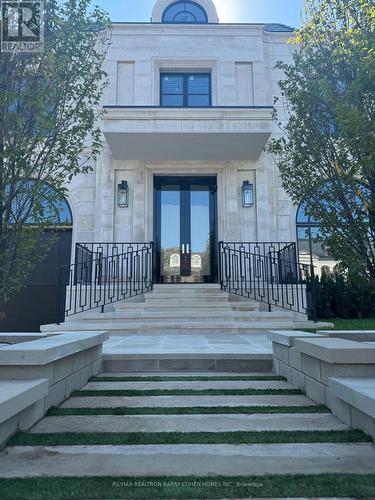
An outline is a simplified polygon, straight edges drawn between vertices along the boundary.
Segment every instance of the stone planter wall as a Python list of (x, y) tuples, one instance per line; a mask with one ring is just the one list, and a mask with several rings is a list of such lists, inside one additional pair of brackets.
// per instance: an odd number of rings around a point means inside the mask
[[(361, 342), (356, 342), (334, 337), (326, 337), (320, 334), (312, 334), (305, 332), (292, 331), (290, 332), (270, 332), (273, 347), (274, 363), (274, 369), (276, 373), (286, 378), (291, 385), (302, 390), (311, 399), (318, 404), (325, 405), (337, 416), (350, 426), (363, 429), (375, 437), (375, 345)], [(352, 380), (360, 380), (369, 381), (370, 386), (374, 387), (373, 394), (367, 394), (367, 405), (360, 407), (357, 403), (359, 397), (363, 391), (360, 384), (356, 385), (358, 393), (354, 396), (350, 384)], [(363, 412), (364, 407), (368, 413)], [(371, 408), (370, 414), (367, 408)], [(372, 410), (374, 415), (370, 416)]]
[(110, 336), (105, 332), (73, 332), (40, 339), (35, 341), (0, 347), (0, 445), (12, 434), (17, 430), (26, 430), (43, 417), (48, 409), (61, 403), (68, 398), (73, 391), (78, 390), (87, 384), (90, 377), (99, 373), (102, 368), (102, 344)]

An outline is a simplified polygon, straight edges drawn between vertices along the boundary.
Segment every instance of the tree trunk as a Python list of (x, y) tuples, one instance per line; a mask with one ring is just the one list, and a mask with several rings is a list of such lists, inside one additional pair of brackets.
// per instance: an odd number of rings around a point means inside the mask
[[(2, 260), (4, 260), (5, 245), (4, 232), (4, 191), (5, 187), (4, 170), (4, 152), (5, 122), (5, 115), (4, 102), (0, 107), (0, 264)], [(6, 65), (6, 57), (0, 53), (0, 79), (0, 95), (5, 95), (6, 89), (6, 80), (7, 76)], [(4, 308), (5, 304), (4, 295), (4, 270), (3, 265), (0, 265), (0, 322), (5, 319), (5, 313)]]

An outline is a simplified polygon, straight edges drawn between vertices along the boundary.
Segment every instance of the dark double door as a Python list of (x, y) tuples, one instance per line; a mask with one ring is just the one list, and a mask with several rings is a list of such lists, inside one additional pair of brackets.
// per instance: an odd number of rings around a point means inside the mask
[(217, 177), (162, 177), (156, 176), (154, 180), (154, 223), (155, 245), (155, 278), (157, 283), (211, 283), (217, 281)]

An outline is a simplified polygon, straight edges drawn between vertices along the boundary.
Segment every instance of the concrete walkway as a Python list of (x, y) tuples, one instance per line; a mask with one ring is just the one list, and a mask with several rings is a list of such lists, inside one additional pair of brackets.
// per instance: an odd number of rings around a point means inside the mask
[(267, 334), (252, 334), (248, 335), (244, 334), (221, 335), (217, 334), (205, 335), (140, 335), (125, 335), (120, 336), (112, 335), (110, 339), (104, 343), (103, 352), (105, 355), (138, 354), (184, 354), (194, 353), (205, 354), (252, 354), (272, 355), (272, 344)]

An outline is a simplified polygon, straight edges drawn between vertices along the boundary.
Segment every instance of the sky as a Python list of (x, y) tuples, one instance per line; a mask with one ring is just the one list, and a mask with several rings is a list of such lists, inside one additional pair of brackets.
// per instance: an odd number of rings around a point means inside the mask
[[(271, 23), (279, 23), (288, 25), (294, 27), (300, 27), (303, 0), (214, 0), (218, 13), (221, 22)], [(149, 22), (151, 15), (153, 6), (157, 0), (94, 0), (93, 3), (98, 5), (106, 10), (110, 15), (112, 21), (143, 22)]]

